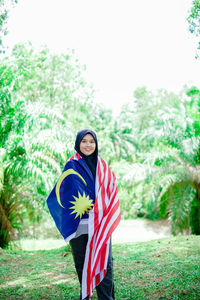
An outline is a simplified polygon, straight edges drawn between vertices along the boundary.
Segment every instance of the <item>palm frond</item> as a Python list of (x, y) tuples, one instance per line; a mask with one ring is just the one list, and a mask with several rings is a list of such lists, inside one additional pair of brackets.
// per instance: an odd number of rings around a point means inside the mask
[(162, 217), (166, 217), (168, 215), (169, 219), (171, 222), (171, 229), (173, 234), (178, 234), (176, 233), (181, 232), (185, 229), (188, 229), (190, 225), (189, 220), (190, 211), (192, 202), (195, 196), (195, 191), (192, 186), (190, 182), (181, 181), (170, 185), (166, 188), (162, 190), (158, 199), (159, 210)]

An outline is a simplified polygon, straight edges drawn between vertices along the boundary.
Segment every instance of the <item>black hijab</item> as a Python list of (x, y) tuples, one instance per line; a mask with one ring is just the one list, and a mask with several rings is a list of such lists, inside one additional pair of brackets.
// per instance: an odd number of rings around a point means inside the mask
[[(83, 159), (84, 157), (84, 159), (90, 170), (91, 171), (94, 178), (95, 179), (96, 174), (96, 170), (98, 155), (98, 145), (97, 138), (95, 132), (89, 129), (86, 129), (79, 131), (77, 134), (75, 142), (75, 150), (80, 154)], [(80, 144), (83, 138), (86, 134), (90, 134), (94, 138), (96, 145), (96, 147), (95, 152), (88, 156), (84, 155), (80, 150)]]

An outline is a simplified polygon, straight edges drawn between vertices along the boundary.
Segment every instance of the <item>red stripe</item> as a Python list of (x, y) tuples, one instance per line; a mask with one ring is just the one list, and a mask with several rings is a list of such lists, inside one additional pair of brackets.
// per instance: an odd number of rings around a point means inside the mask
[(79, 154), (79, 153), (76, 152), (74, 155), (69, 158), (69, 160), (81, 159), (82, 158)]
[(101, 186), (102, 182), (102, 177), (100, 165), (100, 160), (98, 163), (98, 173), (97, 171), (98, 175), (99, 187)]
[(81, 155), (80, 157), (79, 153), (76, 153), (76, 155), (77, 159), (81, 159)]
[(108, 239), (119, 223), (121, 219), (121, 214), (119, 214), (117, 218), (116, 218), (108, 232), (106, 237), (107, 239), (108, 241)]
[[(108, 213), (110, 209), (113, 204), (113, 202), (114, 202), (116, 197), (118, 193), (118, 189), (116, 185), (115, 191), (113, 195), (109, 205), (107, 209)], [(117, 198), (117, 202), (119, 205), (119, 201)]]
[[(106, 210), (104, 214), (104, 216), (105, 218), (108, 213), (110, 214), (112, 212), (109, 212), (110, 208), (112, 207), (113, 203), (115, 200), (116, 196), (118, 192), (117, 186), (113, 195), (109, 205)], [(102, 225), (99, 226), (98, 230), (99, 232), (99, 230), (101, 226)], [(102, 223), (103, 220), (102, 219), (100, 225)], [(119, 199), (118, 202), (119, 204)]]
[(100, 273), (95, 276), (95, 279), (96, 283), (95, 281), (96, 286), (99, 285), (100, 281)]
[[(95, 201), (94, 208), (94, 233), (99, 224), (99, 217), (98, 202), (98, 196), (97, 196)], [(100, 184), (101, 176), (100, 163), (98, 160), (98, 167), (97, 172), (98, 176), (97, 180), (99, 181), (99, 186), (101, 183)]]
[[(119, 207), (119, 203), (117, 202), (114, 206), (111, 212), (111, 214), (109, 214), (108, 218), (105, 224), (104, 225), (103, 229), (100, 236), (99, 235), (98, 240), (95, 246), (95, 252), (96, 252), (100, 242), (105, 234), (105, 230), (111, 219), (113, 215), (117, 210)], [(99, 258), (100, 260), (101, 250), (107, 241), (109, 237), (113, 231), (116, 227), (117, 226), (113, 227), (113, 225), (112, 225), (108, 232), (109, 232), (109, 236), (108, 233), (106, 237), (104, 237), (104, 241), (102, 246), (99, 250), (96, 260), (95, 265), (93, 267), (92, 272), (92, 276), (94, 276), (94, 272), (98, 264)], [(118, 221), (119, 216), (118, 216), (113, 223), (114, 225), (117, 219)]]
[(100, 270), (103, 270), (104, 269), (104, 265), (106, 254), (106, 252), (107, 248), (105, 243), (105, 248), (102, 252), (100, 263)]
[(71, 157), (70, 158), (69, 160), (74, 160), (75, 154)]
[(103, 173), (104, 171), (103, 176), (104, 174), (103, 179), (104, 183), (105, 183), (105, 179), (107, 167), (105, 161), (102, 159), (101, 159), (103, 167)]
[(101, 188), (101, 193), (102, 203), (102, 207), (103, 213), (106, 209), (105, 196), (105, 188), (103, 185)]
[(102, 159), (103, 170), (104, 174), (103, 172), (103, 179), (101, 189), (102, 206), (103, 211), (104, 212), (106, 208), (105, 197), (105, 187), (106, 171), (106, 165), (104, 161)]
[[(97, 236), (95, 251), (96, 251), (103, 236), (106, 228), (110, 221), (114, 213), (115, 213), (119, 206), (119, 202), (116, 202), (112, 209), (111, 210), (104, 225), (102, 230), (100, 236)], [(99, 227), (101, 227), (101, 224), (103, 223), (101, 223)]]
[[(107, 190), (106, 190), (108, 198), (109, 199), (111, 194), (110, 189), (110, 184), (107, 185)], [(108, 183), (112, 182), (111, 181), (111, 171), (109, 167), (108, 169)]]
[(119, 214), (113, 223), (108, 232), (105, 238), (106, 243), (107, 242), (112, 233), (119, 223), (121, 218), (121, 214)]

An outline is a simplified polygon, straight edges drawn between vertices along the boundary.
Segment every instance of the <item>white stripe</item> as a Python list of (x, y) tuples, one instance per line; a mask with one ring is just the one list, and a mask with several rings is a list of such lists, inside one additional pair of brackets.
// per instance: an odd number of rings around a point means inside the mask
[(100, 283), (104, 278), (104, 271), (103, 269), (100, 273)]
[(74, 158), (76, 160), (78, 160), (78, 156), (77, 151)]
[(105, 258), (104, 269), (107, 269), (107, 263), (106, 263), (108, 260), (109, 253), (111, 240), (109, 236), (109, 238), (107, 244), (106, 257)]
[[(100, 185), (97, 196), (98, 204), (97, 202), (98, 206), (98, 210), (99, 222), (99, 224), (103, 216), (103, 209), (102, 202), (101, 191), (101, 187)], [(101, 183), (102, 181), (104, 176), (103, 165), (100, 159), (100, 163), (101, 177)], [(99, 179), (98, 177), (98, 181), (100, 181)]]
[(97, 199), (98, 203), (97, 201), (98, 209), (98, 222), (100, 223), (103, 216), (103, 210), (102, 201), (101, 190), (100, 188), (99, 193), (97, 197)]
[[(110, 199), (112, 199), (116, 191), (117, 187), (117, 183), (115, 181), (115, 184), (113, 188), (113, 190), (110, 196)], [(116, 194), (115, 199), (117, 197), (117, 201), (118, 199), (118, 195), (117, 195)], [(115, 202), (116, 199), (115, 200), (114, 200)]]
[(95, 275), (98, 275), (96, 274), (100, 273), (100, 259), (99, 261), (95, 271)]
[(95, 188), (95, 195), (97, 195), (99, 187), (99, 183), (98, 172), (98, 167), (100, 160), (99, 156), (98, 158), (96, 172)]
[[(98, 244), (98, 241), (102, 233), (104, 226), (107, 221), (108, 218), (110, 214), (107, 214), (102, 221), (100, 225), (100, 227), (98, 231), (97, 242)], [(111, 211), (113, 207), (114, 207), (118, 200), (118, 196), (117, 198), (116, 196), (110, 209)], [(112, 217), (110, 221), (108, 224), (112, 221)], [(103, 237), (105, 233), (104, 231), (103, 235)]]
[[(100, 242), (97, 249), (96, 248), (95, 256), (93, 260), (92, 266), (93, 265), (92, 269), (93, 269), (96, 262), (99, 251), (101, 251), (101, 246), (102, 248), (103, 243), (105, 243), (106, 236), (109, 230), (114, 222), (117, 218), (119, 214), (118, 215), (119, 208), (114, 215), (113, 217), (108, 224), (104, 233), (103, 237)], [(108, 255), (105, 261), (106, 267), (107, 265), (107, 263)]]
[[(95, 256), (93, 264), (94, 265), (97, 258), (98, 253), (101, 248), (103, 243), (105, 242), (105, 238), (106, 238), (108, 232), (112, 226), (113, 224), (120, 214), (120, 207), (118, 207), (118, 208), (107, 225), (103, 235), (103, 237), (99, 243), (98, 248), (96, 250)], [(103, 229), (104, 228), (101, 228), (101, 232)], [(104, 221), (104, 223), (103, 226), (105, 223)], [(107, 219), (106, 217), (105, 219)]]
[(100, 165), (101, 173), (100, 171), (101, 175), (101, 182), (103, 182), (104, 176), (104, 169), (103, 164), (101, 158), (100, 161)]
[(80, 224), (88, 224), (88, 218), (84, 219), (81, 219), (79, 223)]
[[(101, 222), (101, 224), (98, 232), (98, 236), (100, 236), (102, 232), (103, 228), (104, 225), (107, 220), (107, 219), (109, 216), (109, 214), (107, 214)], [(118, 201), (118, 198), (116, 194), (114, 201), (113, 199), (113, 203), (110, 209), (110, 212), (114, 206)], [(116, 185), (115, 188), (110, 198), (112, 199), (112, 197), (113, 197), (117, 187)]]
[[(110, 237), (106, 243), (106, 253), (104, 263), (104, 268), (105, 269), (101, 270), (102, 271), (106, 270), (107, 268), (108, 260), (110, 245)], [(95, 276), (96, 275), (100, 273), (100, 268), (99, 268), (99, 272), (95, 272)], [(98, 264), (99, 266), (100, 267), (101, 261), (100, 259)], [(102, 275), (105, 273), (103, 271)]]
[(110, 193), (112, 193), (113, 186), (114, 182), (114, 178), (112, 170), (111, 172), (111, 176), (110, 185), (109, 189), (110, 187)]
[(109, 201), (107, 193), (107, 188), (109, 183), (108, 180), (108, 166), (106, 162), (106, 166), (105, 181), (105, 185), (104, 183), (105, 191), (105, 199), (106, 207), (108, 207), (109, 203)]
[(65, 239), (65, 241), (66, 243), (70, 241), (71, 239), (75, 237), (76, 233), (76, 232), (72, 234)]

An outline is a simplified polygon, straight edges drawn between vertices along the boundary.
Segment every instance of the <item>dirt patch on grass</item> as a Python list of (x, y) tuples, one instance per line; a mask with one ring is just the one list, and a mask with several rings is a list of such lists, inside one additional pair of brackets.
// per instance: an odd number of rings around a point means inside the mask
[(124, 243), (130, 243), (144, 241), (148, 241), (165, 237), (167, 237), (171, 236), (170, 227), (169, 221), (165, 220), (154, 221), (143, 219), (137, 219), (135, 220), (122, 220), (117, 228), (113, 234), (112, 238), (113, 244)]

